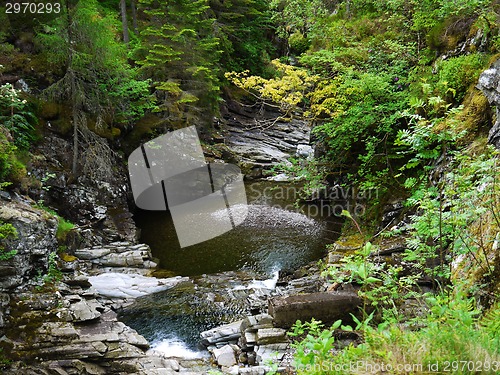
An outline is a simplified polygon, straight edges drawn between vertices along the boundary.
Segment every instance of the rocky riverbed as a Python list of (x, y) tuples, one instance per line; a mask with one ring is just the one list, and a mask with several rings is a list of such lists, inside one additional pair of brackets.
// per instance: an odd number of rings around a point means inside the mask
[[(5, 244), (18, 252), (13, 258), (3, 263), (0, 269), (0, 346), (7, 361), (3, 367), (3, 374), (96, 374), (129, 373), (139, 374), (204, 373), (216, 367), (230, 373), (263, 374), (273, 361), (282, 368), (290, 368), (291, 349), (283, 319), (290, 312), (274, 307), (274, 316), (268, 314), (271, 306), (288, 305), (287, 299), (297, 295), (321, 295), (327, 288), (315, 264), (266, 278), (252, 270), (233, 271), (192, 277), (169, 276), (151, 277), (158, 265), (147, 244), (138, 243), (138, 235), (126, 206), (128, 189), (125, 181), (117, 174), (108, 181), (71, 180), (67, 173), (69, 143), (56, 135), (49, 135), (39, 148), (31, 172), (44, 181), (43, 189), (28, 192), (32, 196), (43, 200), (43, 205), (18, 194), (2, 194), (0, 204), (0, 219), (16, 228), (19, 235)], [(151, 348), (151, 342), (121, 320), (129, 313), (141, 317), (140, 306), (148, 300), (160, 300), (163, 293), (178, 296), (178, 290), (187, 290), (186, 299), (200, 301), (205, 313), (213, 314), (210, 327), (201, 326), (196, 338), (202, 346), (196, 352), (206, 354), (190, 356), (173, 352), (168, 340)], [(302, 122), (278, 120), (273, 129), (250, 128), (237, 113), (227, 125), (230, 148), (239, 155), (242, 168), (250, 162), (250, 168), (244, 171), (249, 178), (261, 178), (268, 167), (292, 155), (309, 154), (309, 131)], [(59, 214), (71, 218), (78, 225), (67, 234), (64, 248), (57, 237), (57, 218), (44, 205), (55, 207)], [(258, 144), (265, 148), (256, 153), (247, 151)], [(238, 146), (245, 142), (257, 144), (245, 150)], [(300, 317), (306, 318), (314, 308), (302, 310)], [(193, 316), (198, 312), (191, 303), (189, 307)], [(291, 306), (303, 305), (300, 297)]]

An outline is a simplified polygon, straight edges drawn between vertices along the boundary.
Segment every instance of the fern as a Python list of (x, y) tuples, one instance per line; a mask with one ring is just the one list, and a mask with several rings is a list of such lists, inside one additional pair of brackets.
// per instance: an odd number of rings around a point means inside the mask
[(483, 327), (486, 331), (488, 333), (493, 337), (500, 338), (500, 303), (495, 304), (497, 305), (492, 306), (488, 312), (484, 315), (480, 322), (481, 327)]

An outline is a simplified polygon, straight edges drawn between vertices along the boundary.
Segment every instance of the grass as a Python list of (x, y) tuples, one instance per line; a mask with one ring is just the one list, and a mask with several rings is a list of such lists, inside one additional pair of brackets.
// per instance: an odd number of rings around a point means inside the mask
[(66, 240), (68, 233), (75, 228), (75, 224), (72, 223), (59, 216), (58, 217), (58, 226), (57, 228), (56, 237), (59, 243), (64, 243)]
[(400, 375), (440, 373), (467, 374), (497, 374), (500, 370), (500, 304), (495, 305), (482, 315), (477, 309), (475, 300), (456, 291), (428, 298), (430, 313), (414, 323), (423, 328), (416, 329), (396, 321), (376, 327), (367, 326), (363, 332), (364, 342), (356, 346), (352, 345), (342, 350), (326, 363), (322, 362), (320, 366), (299, 369), (299, 374), (395, 374)]

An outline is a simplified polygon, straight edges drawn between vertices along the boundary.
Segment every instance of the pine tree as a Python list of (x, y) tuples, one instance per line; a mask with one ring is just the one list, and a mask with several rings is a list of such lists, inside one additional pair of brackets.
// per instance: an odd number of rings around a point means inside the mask
[(144, 46), (137, 53), (138, 63), (141, 67), (141, 71), (145, 77), (152, 78), (161, 109), (167, 119), (182, 124), (204, 119), (209, 120), (211, 116), (206, 116), (216, 109), (219, 88), (217, 64), (219, 53), (218, 49), (219, 41), (213, 34), (212, 29), (215, 20), (210, 18), (207, 12), (209, 8), (206, 0), (175, 0), (169, 1), (139, 0), (139, 9), (145, 17), (145, 28), (140, 32)]
[[(73, 176), (77, 176), (80, 157), (79, 148), (79, 136), (87, 134), (87, 138), (92, 137), (86, 125), (88, 117), (92, 116), (98, 126), (105, 126), (105, 118), (115, 119), (115, 121), (126, 122), (141, 116), (152, 105), (148, 97), (148, 82), (138, 82), (133, 77), (133, 73), (126, 61), (126, 47), (115, 38), (119, 33), (119, 24), (114, 15), (106, 15), (100, 12), (98, 2), (94, 0), (85, 0), (73, 2), (66, 0), (63, 13), (50, 25), (46, 25), (43, 32), (38, 33), (37, 39), (49, 61), (55, 67), (60, 67), (64, 72), (62, 78), (46, 89), (45, 94), (55, 101), (69, 103), (72, 109), (73, 133), (73, 163), (72, 168)], [(106, 144), (102, 143), (102, 150), (106, 149)]]
[(250, 70), (252, 74), (259, 74), (263, 72), (266, 65), (269, 61), (269, 51), (273, 50), (270, 40), (273, 33), (273, 27), (271, 23), (269, 8), (269, 2), (262, 0), (235, 0), (231, 1), (217, 0), (209, 0), (211, 10), (215, 16), (216, 22), (214, 26), (215, 34), (220, 40), (222, 52), (221, 63), (225, 71), (237, 71)]

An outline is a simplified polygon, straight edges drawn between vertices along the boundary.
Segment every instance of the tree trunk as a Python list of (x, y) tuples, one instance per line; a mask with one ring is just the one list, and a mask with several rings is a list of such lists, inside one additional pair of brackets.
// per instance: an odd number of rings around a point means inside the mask
[(73, 41), (73, 35), (72, 24), (69, 1), (67, 0), (66, 3), (66, 13), (67, 31), (68, 39), (70, 43), (68, 65), (66, 74), (69, 74), (70, 82), (70, 96), (72, 105), (73, 127), (73, 149), (72, 172), (73, 177), (76, 178), (78, 170), (78, 159), (79, 155), (78, 144), (78, 117), (79, 101), (76, 90), (76, 80), (75, 73), (73, 70), (73, 61), (74, 51), (71, 45)]
[(123, 40), (125, 43), (129, 43), (129, 37), (128, 26), (126, 8), (126, 0), (120, 0), (121, 14), (122, 18), (123, 36)]
[(132, 24), (133, 30), (136, 35), (138, 34), (137, 17), (137, 13), (136, 4), (135, 0), (130, 0), (131, 9), (132, 17)]
[(79, 146), (78, 131), (79, 123), (78, 125), (79, 119), (78, 109), (74, 107), (73, 110), (73, 152), (72, 169), (72, 173), (73, 177), (77, 177), (78, 168)]

